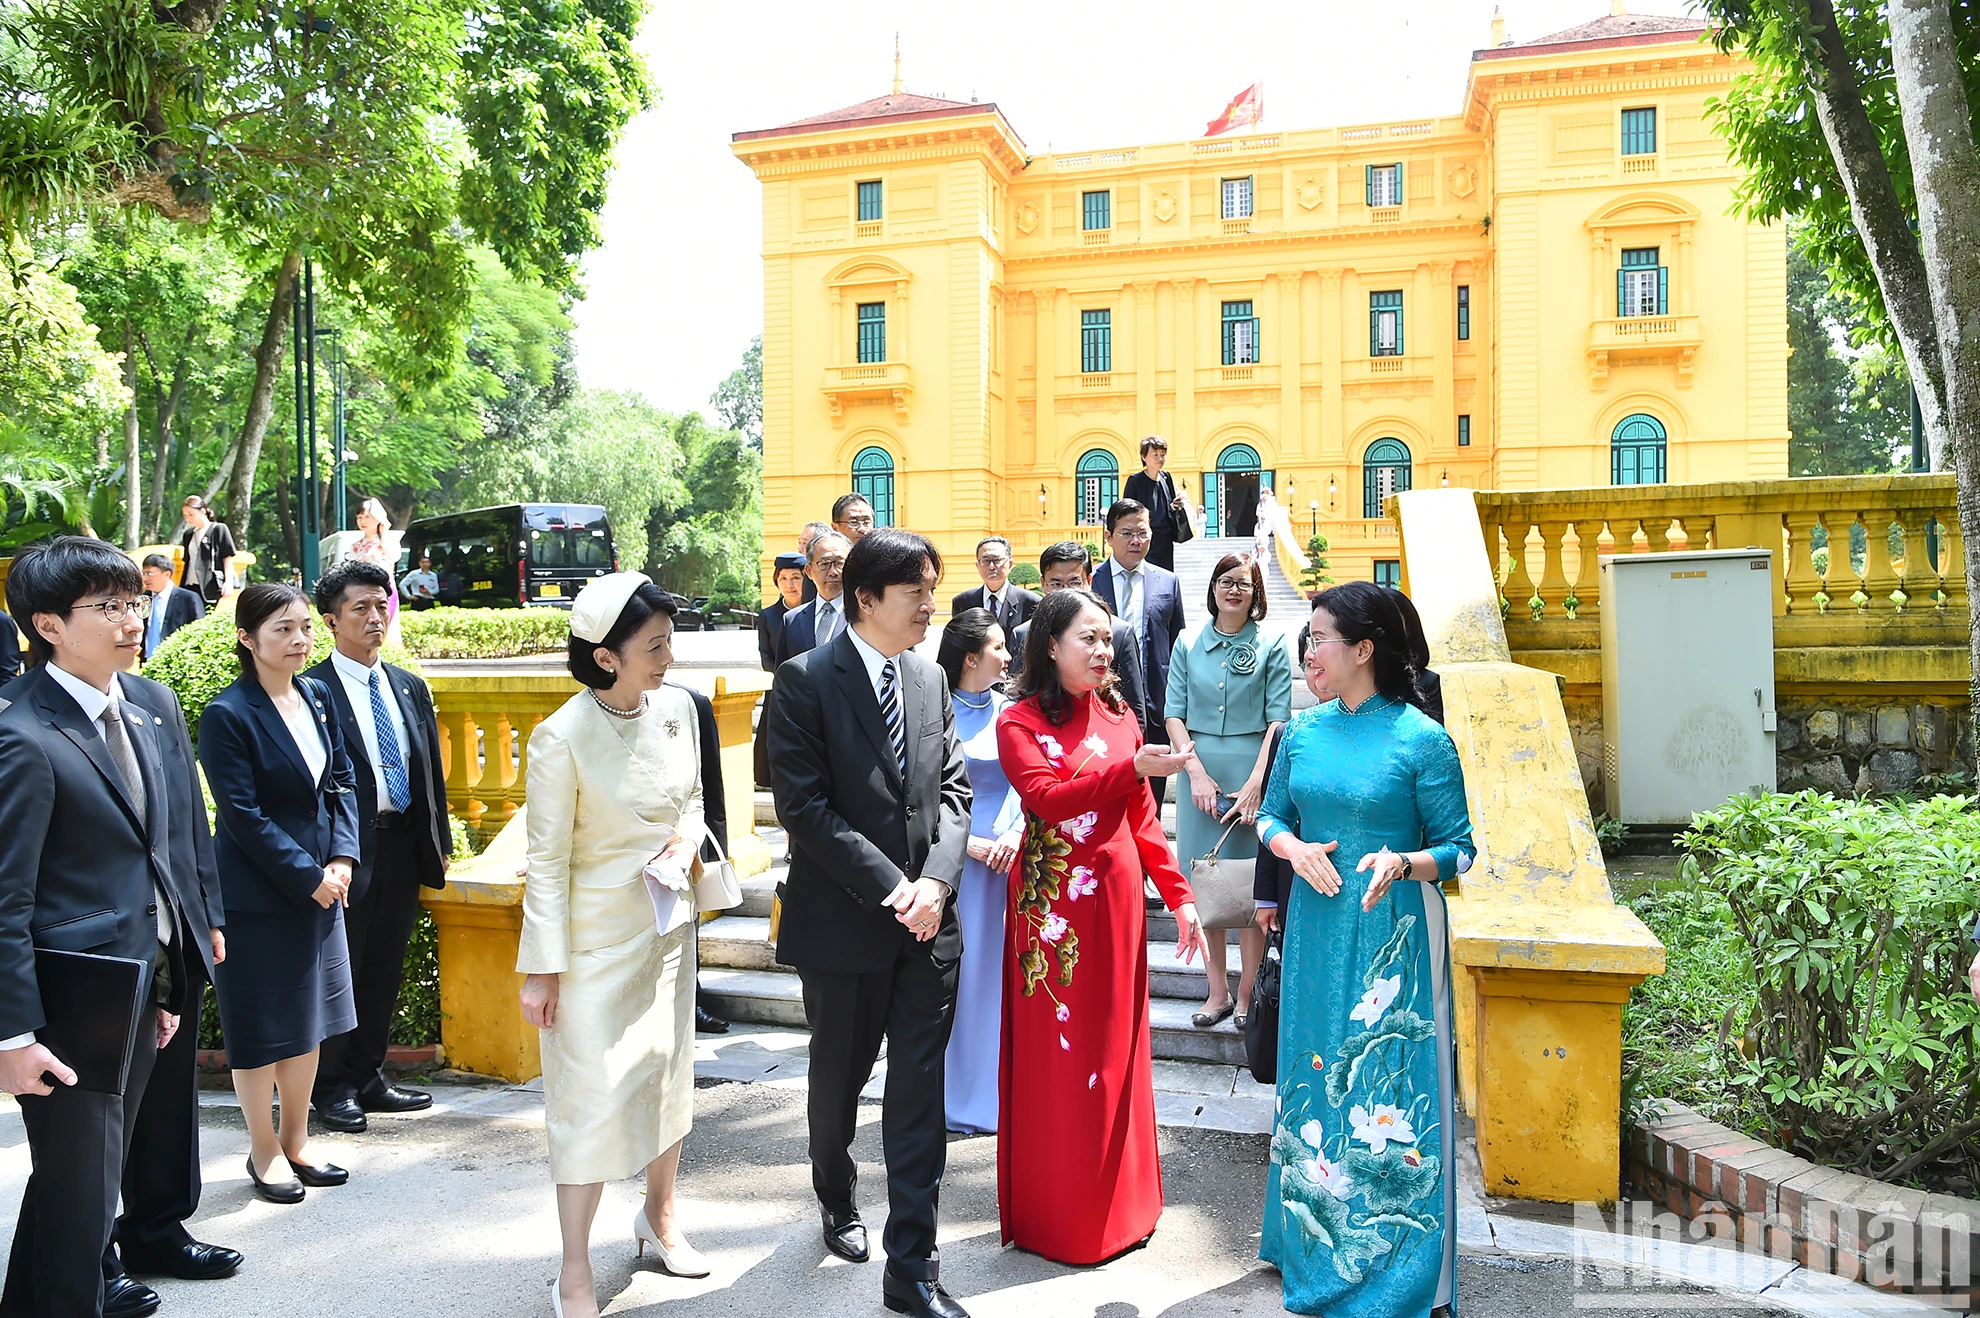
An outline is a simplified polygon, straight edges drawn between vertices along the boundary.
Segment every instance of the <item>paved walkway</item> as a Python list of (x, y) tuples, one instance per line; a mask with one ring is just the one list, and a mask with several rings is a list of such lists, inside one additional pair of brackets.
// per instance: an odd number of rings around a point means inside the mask
[[(556, 1223), (545, 1161), (540, 1089), (475, 1083), (436, 1084), (437, 1105), (426, 1113), (377, 1120), (365, 1137), (322, 1136), (317, 1147), (354, 1173), (351, 1184), (285, 1208), (253, 1199), (244, 1173), (246, 1131), (230, 1092), (208, 1091), (201, 1124), (207, 1189), (195, 1233), (243, 1249), (250, 1261), (235, 1279), (218, 1283), (157, 1282), (172, 1318), (406, 1318), (528, 1318), (549, 1313), (548, 1285), (556, 1270)], [(593, 1260), (608, 1315), (878, 1315), (879, 1265), (848, 1266), (823, 1252), (805, 1162), (803, 1033), (742, 1028), (728, 1036), (699, 1039), (696, 1123), (684, 1156), (682, 1204), (691, 1238), (717, 1265), (706, 1281), (677, 1280), (634, 1258), (628, 1224), (640, 1201), (637, 1181), (608, 1186), (594, 1235)], [(1151, 1244), (1095, 1269), (1066, 1268), (998, 1245), (994, 1137), (954, 1137), (941, 1215), (944, 1280), (977, 1318), (1209, 1318), (1212, 1314), (1259, 1318), (1282, 1313), (1277, 1275), (1255, 1259), (1267, 1153), (1254, 1092), (1219, 1092), (1218, 1068), (1164, 1070), (1162, 1149), (1168, 1209)], [(1464, 1318), (1551, 1318), (1596, 1308), (1635, 1315), (1789, 1312), (1822, 1315), (1935, 1312), (1791, 1268), (1693, 1246), (1666, 1247), (1655, 1270), (1621, 1268), (1631, 1242), (1573, 1227), (1564, 1208), (1543, 1221), (1484, 1201), (1473, 1161), (1464, 1168), (1460, 1294)], [(11, 1221), (29, 1166), (17, 1108), (0, 1106), (0, 1218)], [(857, 1148), (869, 1220), (884, 1216), (877, 1105), (863, 1106)]]

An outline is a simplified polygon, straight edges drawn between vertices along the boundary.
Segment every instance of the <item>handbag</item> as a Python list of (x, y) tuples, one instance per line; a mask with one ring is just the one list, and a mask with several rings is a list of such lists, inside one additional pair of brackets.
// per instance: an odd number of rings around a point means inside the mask
[(1255, 862), (1251, 860), (1221, 860), (1219, 852), (1231, 833), (1243, 821), (1234, 819), (1209, 855), (1191, 860), (1191, 885), (1201, 926), (1208, 931), (1250, 927), (1255, 919), (1255, 902), (1253, 892)]
[(699, 873), (695, 875), (693, 885), (696, 908), (701, 914), (729, 909), (741, 905), (742, 897), (739, 879), (732, 861), (728, 859), (720, 842), (709, 833), (708, 840), (718, 857), (713, 862), (697, 859)]
[[(1170, 489), (1171, 503), (1170, 513), (1171, 525), (1170, 538), (1172, 543), (1179, 544), (1188, 542), (1195, 537), (1194, 521), (1188, 513), (1175, 510), (1172, 506), (1176, 495), (1172, 484)], [(1168, 479), (1165, 472), (1165, 481)]]
[(1276, 1083), (1276, 1065), (1280, 1009), (1280, 992), (1283, 949), (1283, 929), (1275, 928), (1271, 933), (1260, 965), (1254, 976), (1253, 989), (1244, 1025), (1244, 1038), (1248, 1067), (1255, 1081), (1268, 1084)]

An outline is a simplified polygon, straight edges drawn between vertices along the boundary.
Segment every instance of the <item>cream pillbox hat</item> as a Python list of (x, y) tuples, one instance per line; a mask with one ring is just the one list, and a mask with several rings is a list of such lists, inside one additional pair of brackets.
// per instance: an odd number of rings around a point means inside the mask
[(640, 586), (652, 583), (644, 573), (627, 571), (614, 573), (594, 579), (579, 592), (573, 603), (569, 631), (577, 639), (597, 644), (602, 642), (617, 622), (630, 598)]

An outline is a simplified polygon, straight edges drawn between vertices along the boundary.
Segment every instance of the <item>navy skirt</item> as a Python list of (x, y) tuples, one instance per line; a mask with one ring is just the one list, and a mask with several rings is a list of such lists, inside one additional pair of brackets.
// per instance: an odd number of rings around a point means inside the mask
[(280, 912), (231, 911), (226, 915), (226, 960), (215, 968), (215, 985), (229, 1067), (251, 1070), (311, 1052), (327, 1039), (356, 1028), (356, 1016), (342, 906), (324, 910), (312, 901), (306, 908)]

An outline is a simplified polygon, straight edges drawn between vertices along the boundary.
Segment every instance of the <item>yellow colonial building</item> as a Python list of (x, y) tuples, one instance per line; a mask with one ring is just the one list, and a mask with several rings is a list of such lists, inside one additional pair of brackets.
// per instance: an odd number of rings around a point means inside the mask
[(1391, 579), (1398, 551), (1380, 499), (1398, 489), (1445, 485), (1507, 490), (1784, 477), (1787, 453), (1785, 233), (1730, 214), (1737, 174), (1704, 109), (1748, 64), (1713, 50), (1696, 20), (1614, 14), (1535, 41), (1508, 42), (1495, 18), (1492, 46), (1475, 53), (1459, 113), (1434, 119), (1283, 131), (1033, 157), (997, 105), (892, 94), (775, 128), (735, 134), (733, 149), (764, 184), (766, 555), (785, 548), (846, 489), (868, 493), (881, 523), (915, 527), (963, 558), (991, 530), (1010, 536), (1021, 560), (1058, 538), (1088, 538), (1151, 433), (1170, 441), (1170, 469), (1207, 513), (1209, 535), (1249, 535), (1259, 486), (1272, 485), (1304, 538), (1311, 525), (1329, 537), (1332, 576)]

